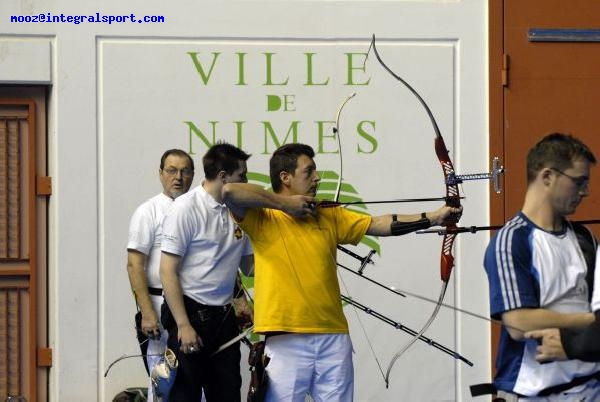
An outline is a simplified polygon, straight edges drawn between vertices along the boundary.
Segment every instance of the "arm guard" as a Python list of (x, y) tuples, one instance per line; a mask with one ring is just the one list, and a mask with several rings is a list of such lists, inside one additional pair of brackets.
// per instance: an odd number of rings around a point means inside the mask
[(420, 220), (412, 222), (401, 222), (397, 221), (397, 215), (395, 214), (392, 215), (392, 222), (390, 226), (391, 234), (393, 236), (397, 236), (407, 234), (415, 231), (430, 228), (431, 224), (430, 220), (426, 217), (425, 213), (421, 213), (422, 218)]
[(571, 359), (577, 359), (590, 362), (596, 362), (600, 361), (600, 343), (597, 341), (600, 333), (600, 311), (595, 311), (596, 321), (581, 331), (566, 329), (560, 329), (561, 337), (561, 341), (567, 355)]

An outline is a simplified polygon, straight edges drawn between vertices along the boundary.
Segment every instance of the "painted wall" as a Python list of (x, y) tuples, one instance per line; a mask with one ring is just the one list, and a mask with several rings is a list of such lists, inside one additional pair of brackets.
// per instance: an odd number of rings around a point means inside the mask
[[(116, 357), (138, 351), (131, 325), (134, 305), (129, 289), (125, 267), (128, 218), (136, 206), (159, 191), (158, 161), (165, 148), (179, 147), (193, 153), (198, 167), (209, 142), (224, 140), (238, 144), (253, 155), (248, 164), (251, 172), (266, 174), (269, 155), (281, 142), (305, 142), (316, 148), (318, 169), (340, 174), (340, 150), (332, 130), (339, 105), (352, 93), (357, 93), (344, 109), (340, 119), (344, 180), (362, 200), (444, 196), (442, 174), (433, 149), (434, 132), (425, 111), (413, 95), (382, 68), (372, 53), (366, 58), (372, 33), (377, 35), (377, 47), (385, 63), (413, 85), (431, 107), (460, 174), (487, 171), (487, 9), (484, 1), (181, 1), (175, 2), (106, 0), (101, 5), (71, 0), (37, 1), (3, 0), (0, 6), (0, 84), (42, 84), (51, 86), (49, 102), (49, 173), (54, 179), (50, 208), (50, 335), (54, 356), (50, 393), (52, 401), (98, 400), (107, 402), (124, 387), (145, 384), (143, 367), (137, 359), (122, 360), (104, 379), (104, 370)], [(444, 307), (426, 335), (468, 357), (476, 366), (470, 367), (419, 341), (396, 364), (387, 390), (377, 364), (384, 369), (393, 355), (411, 337), (363, 313), (346, 306), (355, 350), (356, 400), (384, 401), (400, 398), (409, 401), (469, 400), (468, 385), (489, 379), (489, 324)], [(410, 235), (403, 238), (370, 239), (381, 250), (365, 273), (397, 288), (435, 299), (439, 293), (439, 251), (442, 239), (434, 235)], [(454, 250), (457, 264), (444, 302), (484, 315), (487, 311), (487, 285), (481, 263), (487, 235), (468, 236), (458, 240)], [(400, 298), (341, 270), (342, 292), (413, 329), (420, 329), (435, 305), (412, 297)], [(488, 183), (465, 183), (464, 224), (484, 223), (488, 215)], [(437, 208), (438, 204), (369, 205), (368, 213), (411, 212)], [(68, 22), (68, 15), (92, 17), (128, 16), (128, 22)], [(66, 22), (10, 22), (10, 16), (48, 18), (62, 14)], [(136, 21), (146, 16), (163, 16), (164, 22), (130, 22), (132, 12)], [(338, 261), (355, 269), (359, 262), (341, 253)], [(370, 249), (363, 243), (352, 250), (362, 255)], [(202, 180), (199, 168), (194, 186)]]

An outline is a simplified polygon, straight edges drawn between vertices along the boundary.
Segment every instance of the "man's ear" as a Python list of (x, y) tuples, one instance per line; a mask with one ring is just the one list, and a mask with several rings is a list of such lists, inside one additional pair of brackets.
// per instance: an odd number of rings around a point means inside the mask
[(553, 172), (551, 168), (545, 167), (547, 168), (543, 168), (538, 174), (544, 184), (547, 185), (550, 183)]
[(226, 177), (227, 175), (225, 171), (222, 170), (217, 173), (217, 180), (221, 181), (224, 184), (226, 184)]
[(279, 174), (279, 178), (280, 178), (282, 184), (288, 186), (291, 178), (291, 174), (290, 173), (285, 171), (281, 171)]

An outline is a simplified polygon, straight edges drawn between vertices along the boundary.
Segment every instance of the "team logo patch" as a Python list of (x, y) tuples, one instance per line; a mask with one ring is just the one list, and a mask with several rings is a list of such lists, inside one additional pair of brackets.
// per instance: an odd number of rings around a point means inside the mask
[(239, 240), (240, 239), (243, 237), (243, 233), (240, 227), (236, 225), (234, 232), (234, 237)]

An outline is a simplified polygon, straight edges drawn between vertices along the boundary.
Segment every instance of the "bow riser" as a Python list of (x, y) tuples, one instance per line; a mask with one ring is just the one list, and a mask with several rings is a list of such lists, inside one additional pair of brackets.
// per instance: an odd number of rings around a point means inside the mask
[(443, 240), (440, 264), (440, 270), (441, 280), (444, 282), (448, 282), (450, 278), (452, 270), (454, 266), (454, 258), (452, 254), (452, 249), (454, 240), (456, 236), (455, 234), (450, 234), (445, 236)]
[[(434, 116), (431, 110), (425, 101), (415, 89), (405, 80), (395, 73), (384, 63), (379, 54), (375, 42), (375, 35), (373, 35), (370, 48), (372, 48), (378, 61), (384, 69), (405, 86), (418, 100), (423, 107), (429, 118), (435, 133), (435, 139), (434, 146), (436, 155), (442, 167), (446, 188), (447, 205), (458, 208), (460, 208), (460, 196), (459, 189), (457, 184), (448, 182), (448, 178), (454, 174), (454, 168), (452, 163), (446, 146)], [(424, 334), (434, 320), (442, 304), (454, 263), (452, 252), (452, 247), (455, 235), (446, 235), (443, 240), (440, 265), (440, 275), (442, 279), (442, 285), (439, 298), (436, 307), (427, 321), (416, 336), (394, 355), (387, 369), (386, 378), (386, 385), (389, 385), (389, 377), (393, 366), (397, 360), (411, 345), (415, 343), (419, 336)], [(461, 212), (450, 217), (444, 224), (448, 228), (455, 227), (461, 216)]]

